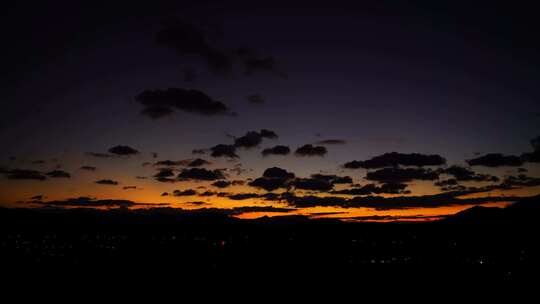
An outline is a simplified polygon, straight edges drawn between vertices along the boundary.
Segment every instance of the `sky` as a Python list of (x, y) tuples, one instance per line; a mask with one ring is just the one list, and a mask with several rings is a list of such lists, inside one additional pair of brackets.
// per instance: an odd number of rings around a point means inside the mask
[(43, 3), (19, 2), (6, 5), (1, 32), (7, 46), (1, 50), (3, 94), (0, 126), (0, 205), (8, 207), (52, 207), (143, 208), (153, 207), (234, 209), (239, 217), (298, 214), (355, 220), (377, 216), (394, 216), (404, 219), (431, 219), (477, 205), (502, 206), (518, 198), (540, 193), (540, 160), (539, 45), (533, 11), (525, 6), (508, 6), (479, 1), (473, 4), (451, 1), (397, 1), (325, 2), (312, 1), (255, 3), (244, 1), (152, 1), (147, 4), (57, 1)]

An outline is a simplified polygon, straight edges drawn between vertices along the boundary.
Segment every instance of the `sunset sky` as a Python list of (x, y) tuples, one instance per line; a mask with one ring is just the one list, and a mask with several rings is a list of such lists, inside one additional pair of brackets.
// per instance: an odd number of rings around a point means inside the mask
[(233, 215), (244, 217), (297, 214), (365, 220), (376, 219), (427, 220), (477, 205), (502, 206), (521, 197), (540, 194), (540, 92), (538, 88), (540, 61), (536, 19), (531, 8), (437, 1), (419, 1), (415, 4), (398, 4), (394, 1), (337, 2), (332, 9), (317, 1), (300, 1), (294, 6), (287, 2), (209, 1), (153, 1), (143, 5), (119, 1), (114, 4), (99, 1), (87, 6), (69, 1), (10, 4), (2, 21), (2, 37), (7, 46), (1, 50), (3, 94), (0, 115), (0, 205), (8, 207), (57, 207), (140, 208), (157, 207), (230, 209)]

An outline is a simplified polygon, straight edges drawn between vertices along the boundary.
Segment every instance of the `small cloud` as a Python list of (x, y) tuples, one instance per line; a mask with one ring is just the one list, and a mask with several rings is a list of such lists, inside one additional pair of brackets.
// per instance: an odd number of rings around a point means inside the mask
[(192, 189), (188, 189), (183, 191), (178, 190), (174, 190), (173, 193), (174, 196), (193, 196), (197, 194), (198, 193), (194, 190)]
[(109, 149), (108, 152), (116, 155), (123, 156), (127, 156), (139, 154), (139, 151), (128, 146), (119, 145)]
[(277, 167), (273, 167), (265, 170), (262, 177), (257, 178), (249, 183), (250, 186), (263, 189), (267, 191), (272, 191), (281, 188), (288, 188), (295, 177), (295, 174), (284, 169)]
[(308, 144), (298, 148), (294, 153), (298, 156), (323, 156), (327, 154), (327, 149), (323, 146), (314, 146), (310, 144)]
[(328, 191), (332, 189), (334, 185), (330, 182), (322, 179), (310, 178), (298, 178), (293, 181), (292, 185), (297, 189), (307, 190), (318, 191)]
[(442, 156), (434, 154), (430, 155), (416, 153), (404, 154), (406, 153), (391, 152), (363, 161), (358, 161), (354, 160), (343, 165), (344, 168), (353, 169), (363, 168), (366, 169), (376, 169), (388, 167), (407, 166), (414, 166), (418, 167), (429, 166), (438, 166), (446, 164), (446, 160)]
[(164, 169), (160, 169), (154, 176), (156, 178), (165, 178), (174, 176), (175, 174), (173, 170), (168, 168), (162, 168)]
[(46, 174), (46, 175), (52, 178), (70, 178), (71, 176), (70, 174), (64, 171), (60, 170), (53, 170), (55, 171), (51, 171), (47, 173)]
[(96, 171), (97, 169), (96, 167), (92, 166), (84, 166), (80, 167), (81, 170), (90, 171)]
[(214, 100), (201, 91), (195, 90), (176, 88), (171, 88), (163, 90), (145, 90), (134, 98), (145, 107), (141, 113), (152, 118), (158, 118), (172, 114), (174, 110), (184, 111), (185, 112), (208, 116), (221, 115), (231, 115), (231, 112), (227, 105), (220, 101)]
[(472, 159), (465, 161), (471, 166), (475, 166), (496, 167), (511, 166), (518, 167), (523, 165), (523, 161), (520, 157), (511, 155), (505, 155), (498, 153), (491, 153), (480, 157)]
[(410, 181), (417, 180), (437, 180), (439, 177), (439, 173), (430, 169), (418, 168), (385, 168), (367, 173), (365, 179), (370, 180), (386, 183), (393, 184), (397, 184)]
[(263, 138), (267, 138), (272, 139), (279, 137), (278, 136), (274, 131), (263, 129), (259, 131), (261, 132), (254, 131), (250, 131), (248, 132), (243, 136), (235, 139), (235, 141), (234, 145), (237, 147), (250, 148), (258, 146), (262, 141)]
[(87, 152), (86, 155), (98, 158), (112, 158), (117, 157), (114, 155), (105, 153), (93, 152)]
[(180, 179), (205, 180), (206, 181), (216, 180), (225, 178), (221, 170), (215, 169), (217, 170), (209, 170), (202, 168), (191, 168), (189, 169), (183, 169), (178, 176), (179, 180)]
[(47, 177), (40, 172), (39, 171), (22, 169), (14, 169), (12, 170), (3, 170), (3, 174), (5, 174), (8, 179), (17, 180), (37, 180), (42, 181), (47, 179)]
[(280, 145), (276, 145), (275, 147), (269, 148), (264, 149), (261, 153), (263, 156), (274, 155), (286, 155), (290, 154), (290, 148), (287, 146)]
[(327, 181), (332, 184), (351, 184), (353, 181), (351, 177), (349, 176), (326, 175), (324, 174), (314, 174), (310, 176), (312, 177), (310, 178)]
[(219, 180), (212, 183), (212, 186), (219, 188), (225, 188), (230, 186), (231, 184), (231, 182), (224, 180)]
[(198, 167), (211, 164), (210, 162), (200, 158), (197, 158), (188, 163), (187, 166), (192, 167)]
[(232, 145), (219, 144), (209, 149), (212, 151), (211, 154), (212, 157), (223, 157), (238, 158), (238, 156), (236, 153), (236, 146)]
[(101, 179), (103, 180), (99, 180), (95, 182), (96, 184), (107, 185), (116, 185), (120, 184), (116, 181), (109, 179)]
[(208, 203), (201, 201), (194, 201), (190, 202), (186, 202), (185, 204), (189, 205), (196, 206), (208, 205)]

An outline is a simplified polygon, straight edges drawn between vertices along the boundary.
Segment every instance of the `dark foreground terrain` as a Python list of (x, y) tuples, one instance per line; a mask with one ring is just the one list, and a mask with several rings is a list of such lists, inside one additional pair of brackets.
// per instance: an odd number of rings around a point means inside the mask
[(67, 210), (57, 209), (0, 209), (0, 262), (3, 269), (39, 269), (43, 267), (82, 269), (95, 268), (113, 269), (134, 268), (139, 269), (224, 272), (239, 271), (298, 273), (325, 271), (349, 272), (359, 276), (377, 274), (395, 274), (411, 277), (424, 275), (439, 276), (457, 275), (465, 277), (484, 277), (509, 280), (526, 277), (536, 271), (539, 256), (538, 243), (540, 197), (535, 197), (518, 202), (504, 209), (476, 207), (439, 221), (426, 223), (347, 223), (334, 220), (311, 220), (301, 217), (284, 217), (241, 220), (214, 212), (184, 212), (167, 209), (136, 211), (123, 210), (101, 211), (86, 209)]

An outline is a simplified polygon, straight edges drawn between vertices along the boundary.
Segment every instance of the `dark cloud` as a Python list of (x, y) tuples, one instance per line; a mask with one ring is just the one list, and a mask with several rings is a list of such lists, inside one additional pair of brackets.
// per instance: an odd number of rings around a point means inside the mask
[(163, 183), (174, 183), (179, 181), (175, 178), (159, 177), (157, 178), (155, 178), (155, 180)]
[(194, 149), (193, 151), (192, 149), (192, 154), (204, 154), (207, 152), (203, 149)]
[(298, 156), (323, 156), (327, 153), (327, 149), (323, 146), (314, 146), (310, 144), (308, 144), (298, 148), (294, 153)]
[(416, 196), (383, 197), (379, 196), (357, 196), (350, 199), (339, 197), (297, 196), (289, 193), (284, 194), (281, 198), (287, 202), (287, 204), (297, 208), (318, 207), (364, 208), (369, 208), (379, 210), (394, 210), (416, 208), (434, 208), (457, 205), (478, 205), (501, 201), (517, 201), (520, 197), (499, 197), (491, 196), (487, 197), (465, 198), (457, 198), (460, 196), (469, 192), (463, 192), (458, 191), (432, 195)]
[(278, 137), (278, 135), (273, 131), (266, 129), (261, 129), (259, 133), (261, 137), (265, 138), (274, 139)]
[(499, 178), (495, 176), (484, 174), (478, 174), (471, 170), (470, 169), (458, 166), (451, 166), (451, 167), (439, 171), (440, 173), (444, 173), (452, 176), (458, 181), (483, 181), (498, 182)]
[(339, 197), (322, 197), (310, 195), (311, 196), (296, 196), (292, 194), (287, 194), (282, 197), (286, 202), (288, 204), (297, 208), (318, 207), (343, 207), (347, 206), (348, 199)]
[(40, 172), (39, 171), (22, 169), (18, 169), (8, 170), (4, 169), (2, 174), (5, 174), (8, 179), (19, 180), (38, 180), (42, 181), (47, 179), (47, 177)]
[(347, 143), (347, 141), (346, 140), (338, 139), (326, 139), (328, 140), (323, 140), (316, 142), (316, 144), (325, 145), (342, 145)]
[(95, 182), (96, 184), (109, 185), (118, 185), (119, 183), (119, 182), (109, 179), (101, 179), (103, 180), (99, 180)]
[(268, 138), (272, 139), (278, 137), (276, 133), (273, 131), (265, 129), (263, 129), (259, 131), (261, 132), (254, 131), (250, 131), (248, 132), (243, 136), (235, 139), (235, 141), (234, 145), (237, 147), (250, 148), (258, 146), (262, 141), (263, 138)]
[(137, 203), (127, 200), (112, 200), (114, 199), (97, 200), (93, 198), (85, 197), (80, 197), (78, 198), (73, 198), (65, 200), (59, 200), (44, 202), (40, 201), (36, 201), (28, 202), (34, 204), (38, 204), (46, 206), (65, 207), (86, 207), (90, 208), (103, 207), (110, 207), (108, 208), (117, 207), (122, 207), (127, 208), (137, 206), (163, 206), (168, 204), (143, 204)]
[(168, 167), (181, 166), (185, 165), (185, 162), (181, 160), (179, 161), (165, 160), (161, 160), (163, 161), (159, 161), (153, 164), (155, 166), (164, 166)]
[(409, 166), (423, 167), (424, 166), (438, 166), (446, 164), (446, 160), (439, 155), (429, 155), (414, 153), (407, 154), (395, 152), (392, 152), (377, 156), (365, 161), (353, 161), (346, 163), (343, 167), (351, 169), (356, 169), (360, 168), (369, 169), (376, 169), (388, 167)]
[(238, 193), (234, 194), (230, 194), (226, 197), (232, 200), (244, 200), (258, 198), (262, 197), (258, 194), (254, 193)]
[(213, 183), (212, 182), (212, 186), (219, 188), (225, 188), (230, 186), (231, 184), (231, 182), (224, 180), (220, 180), (218, 181), (217, 181)]
[(464, 186), (460, 185), (457, 179), (453, 178), (450, 179), (444, 180), (443, 180), (435, 182), (435, 185), (439, 187), (444, 191), (447, 191), (451, 189), (454, 190), (464, 190), (467, 188)]
[(81, 170), (92, 171), (96, 171), (97, 169), (96, 167), (90, 166), (84, 166), (80, 167)]
[(379, 210), (403, 209), (418, 208), (435, 208), (456, 205), (478, 205), (501, 201), (513, 201), (518, 200), (518, 198), (512, 197), (498, 197), (494, 196), (471, 198), (457, 198), (464, 192), (456, 191), (432, 195), (416, 196), (403, 196), (387, 198), (373, 196), (359, 197), (355, 197), (350, 200), (348, 205), (351, 207), (362, 207), (373, 208)]
[(531, 145), (535, 151), (540, 151), (540, 136), (539, 136), (535, 138), (530, 141)]
[(168, 192), (164, 192), (160, 195), (163, 197), (165, 196), (169, 196), (169, 193)]
[(36, 200), (40, 201), (44, 199), (44, 196), (42, 195), (37, 195), (35, 196), (34, 196), (30, 199), (35, 200)]
[(527, 176), (523, 174), (521, 174), (517, 176), (508, 176), (503, 180), (502, 185), (509, 187), (531, 187), (540, 186), (540, 178), (532, 177)]
[(247, 96), (247, 100), (251, 103), (254, 104), (261, 104), (265, 103), (265, 99), (262, 95), (258, 94), (254, 94)]
[(536, 150), (534, 151), (529, 153), (525, 153), (521, 155), (521, 159), (525, 162), (536, 163), (540, 163), (540, 150)]
[(417, 180), (435, 180), (439, 178), (439, 173), (430, 169), (418, 168), (384, 168), (378, 170), (367, 173), (365, 179), (370, 180), (386, 183), (397, 184), (410, 181)]
[(193, 201), (191, 202), (186, 202), (185, 204), (196, 206), (208, 205), (208, 203), (201, 201)]
[(204, 180), (210, 181), (213, 180), (224, 179), (225, 177), (222, 171), (217, 169), (215, 170), (209, 170), (202, 168), (191, 168), (189, 169), (183, 169), (178, 176), (179, 179), (183, 179)]
[(238, 156), (236, 153), (236, 148), (234, 145), (230, 145), (220, 144), (210, 148), (212, 157), (223, 157), (238, 158)]
[(174, 110), (172, 108), (163, 106), (145, 106), (142, 111), (141, 109), (141, 114), (149, 117), (153, 119), (157, 119), (174, 114)]
[[(167, 109), (171, 111), (175, 109), (186, 112), (209, 116), (214, 115), (227, 115), (231, 114), (229, 109), (223, 102), (214, 100), (201, 91), (195, 90), (176, 88), (171, 88), (163, 90), (145, 90), (134, 98), (145, 107), (142, 113), (153, 118), (158, 118), (165, 115), (155, 115), (161, 113), (167, 115), (172, 113), (163, 110)], [(144, 111), (149, 109), (151, 109), (150, 113)]]
[(199, 158), (198, 158), (191, 161), (187, 164), (187, 166), (192, 167), (198, 167), (211, 164), (209, 161)]
[(174, 176), (175, 174), (173, 170), (168, 168), (162, 168), (164, 169), (160, 169), (154, 176), (156, 178), (165, 178)]
[(245, 184), (245, 181), (241, 180), (234, 180), (230, 183), (234, 186), (243, 185)]
[(491, 153), (480, 157), (472, 159), (465, 161), (471, 166), (479, 166), (492, 167), (513, 166), (519, 166), (523, 165), (523, 161), (520, 157), (516, 156), (499, 154), (500, 153)]
[(270, 206), (243, 206), (241, 207), (235, 207), (231, 209), (230, 208), (228, 213), (232, 215), (237, 215), (245, 213), (262, 212), (286, 213), (296, 210), (292, 208), (282, 208)]
[(290, 179), (295, 177), (295, 174), (284, 169), (277, 167), (270, 167), (272, 168), (267, 168), (263, 173), (263, 177), (268, 178), (269, 178)]
[(314, 174), (310, 176), (312, 177), (310, 178), (316, 179), (323, 180), (328, 182), (332, 184), (349, 184), (353, 182), (352, 178), (349, 176), (325, 175), (327, 174)]
[(123, 190), (132, 190), (137, 189), (137, 186), (125, 186), (124, 185)]
[(236, 164), (233, 168), (229, 169), (229, 171), (234, 173), (238, 176), (242, 174), (253, 170), (251, 169), (244, 169), (241, 164)]
[(202, 197), (207, 197), (216, 195), (216, 192), (212, 191), (207, 191), (197, 194)]
[(114, 155), (105, 153), (93, 152), (87, 152), (86, 155), (98, 158), (112, 158), (117, 157)]
[(337, 191), (332, 191), (331, 194), (354, 195), (361, 195), (384, 194), (408, 194), (410, 191), (406, 190), (407, 186), (406, 184), (398, 183), (385, 183), (380, 186), (373, 184), (369, 184), (359, 187), (349, 189), (345, 189)]
[(174, 190), (173, 193), (174, 196), (193, 196), (197, 194), (198, 193), (194, 190), (192, 189), (188, 189), (186, 190), (181, 191), (179, 190)]
[(52, 178), (70, 178), (71, 176), (69, 173), (61, 170), (54, 170), (47, 173), (45, 174), (48, 176)]
[(261, 153), (263, 156), (274, 155), (287, 155), (290, 153), (290, 149), (288, 146), (278, 145), (271, 148), (267, 148), (262, 151)]
[(262, 177), (258, 178), (254, 180), (249, 183), (250, 186), (263, 189), (267, 191), (272, 191), (281, 188), (289, 188), (290, 184), (295, 177), (294, 173), (288, 172), (287, 170), (276, 167), (272, 167), (265, 170)]
[(235, 139), (235, 141), (234, 145), (237, 147), (251, 148), (257, 146), (262, 142), (262, 138), (258, 132), (251, 131), (246, 133), (247, 134), (243, 136)]
[(37, 160), (30, 162), (35, 165), (41, 165), (46, 163), (46, 161), (44, 160)]
[(296, 178), (292, 184), (296, 189), (306, 190), (319, 191), (329, 191), (333, 188), (333, 184), (332, 183), (328, 181), (323, 179), (307, 178)]
[(197, 159), (188, 159), (175, 161), (171, 160), (165, 160), (159, 161), (153, 164), (155, 166), (175, 167), (178, 166), (199, 167), (205, 165), (211, 164), (211, 163), (205, 160), (200, 158), (195, 158)]
[(199, 56), (205, 60), (209, 69), (216, 73), (227, 73), (231, 71), (232, 67), (232, 61), (228, 54), (209, 44), (206, 32), (200, 28), (190, 23), (180, 20), (173, 20), (165, 22), (164, 27), (156, 34), (156, 41), (158, 45), (170, 48), (182, 55), (195, 55)]
[(272, 191), (286, 186), (286, 180), (274, 178), (267, 178), (261, 177), (263, 178), (257, 178), (249, 183), (250, 186), (263, 189), (267, 191)]

